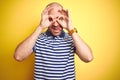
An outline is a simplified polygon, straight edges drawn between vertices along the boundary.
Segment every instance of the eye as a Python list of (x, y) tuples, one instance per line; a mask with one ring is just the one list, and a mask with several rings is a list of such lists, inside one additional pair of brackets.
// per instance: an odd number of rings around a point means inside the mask
[(48, 17), (49, 21), (53, 21), (53, 20), (50, 16), (49, 19)]
[(60, 17), (59, 20), (64, 20), (64, 18), (62, 17)]

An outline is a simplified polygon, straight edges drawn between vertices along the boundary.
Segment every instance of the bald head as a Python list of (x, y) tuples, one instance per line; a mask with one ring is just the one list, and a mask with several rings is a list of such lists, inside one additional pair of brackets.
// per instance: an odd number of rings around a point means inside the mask
[(55, 6), (63, 8), (64, 7), (60, 4), (56, 2), (53, 2), (51, 3), (46, 6), (46, 8), (50, 7), (54, 7)]
[(48, 4), (45, 9), (49, 12), (50, 11), (54, 9), (58, 10), (62, 10), (63, 8), (64, 7), (60, 4), (56, 2), (55, 2)]
[[(61, 14), (60, 10), (61, 12), (63, 10), (63, 6), (60, 4), (56, 2), (51, 2), (53, 3), (48, 4), (45, 9), (46, 10), (47, 10), (49, 16), (52, 12), (53, 13), (58, 14), (59, 12)], [(56, 13), (56, 12), (57, 12), (58, 13)]]

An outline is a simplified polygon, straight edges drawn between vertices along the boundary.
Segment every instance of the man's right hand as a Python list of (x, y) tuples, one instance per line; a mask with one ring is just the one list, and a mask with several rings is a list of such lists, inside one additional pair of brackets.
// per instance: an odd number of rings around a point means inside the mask
[(41, 18), (42, 16), (41, 20), (40, 25), (42, 28), (43, 29), (44, 29), (50, 26), (51, 24), (52, 26), (52, 22), (51, 19), (52, 21), (52, 16), (48, 15), (49, 8), (48, 10), (48, 8), (46, 9), (42, 12), (42, 14)]

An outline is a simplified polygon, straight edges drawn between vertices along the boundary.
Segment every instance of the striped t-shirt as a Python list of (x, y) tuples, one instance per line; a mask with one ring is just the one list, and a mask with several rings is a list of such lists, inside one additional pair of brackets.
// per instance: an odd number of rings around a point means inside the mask
[(62, 32), (60, 35), (61, 36), (53, 36), (48, 30), (44, 33), (40, 34), (40, 36), (39, 36), (33, 49), (35, 53), (35, 61), (34, 78), (36, 80), (75, 80), (75, 76), (74, 59), (74, 55), (75, 49), (72, 38), (68, 34), (63, 31)]

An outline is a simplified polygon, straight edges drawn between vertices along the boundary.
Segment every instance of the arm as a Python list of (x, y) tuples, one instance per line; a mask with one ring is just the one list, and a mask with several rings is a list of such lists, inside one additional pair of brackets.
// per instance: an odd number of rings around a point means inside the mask
[(92, 52), (90, 48), (81, 38), (75, 31), (72, 35), (73, 40), (76, 48), (76, 53), (82, 61), (87, 62), (89, 62), (93, 60), (93, 57)]
[[(82, 61), (87, 62), (88, 62), (92, 61), (93, 57), (91, 49), (89, 47), (81, 38), (76, 32), (73, 32), (71, 35), (73, 39), (76, 49), (76, 53)], [(62, 17), (63, 17), (62, 20), (58, 20), (59, 24), (60, 24), (69, 32), (75, 28), (72, 26), (72, 21), (71, 23), (70, 16), (68, 10), (61, 10), (63, 11), (60, 11), (64, 13)]]
[(39, 35), (42, 31), (42, 29), (43, 28), (39, 27), (33, 32), (35, 33), (32, 34), (22, 42), (18, 45), (16, 49), (14, 54), (14, 58), (18, 61), (22, 61), (26, 58), (33, 52), (33, 48), (37, 39)]
[(41, 33), (43, 29), (44, 29), (51, 25), (53, 23), (49, 21), (48, 10), (49, 9), (45, 9), (42, 14), (42, 19), (40, 23), (40, 26), (36, 27), (38, 28), (32, 33), (34, 34), (32, 34), (17, 46), (17, 47), (14, 54), (14, 58), (18, 61), (22, 61), (26, 58), (33, 52), (33, 48), (37, 39)]

